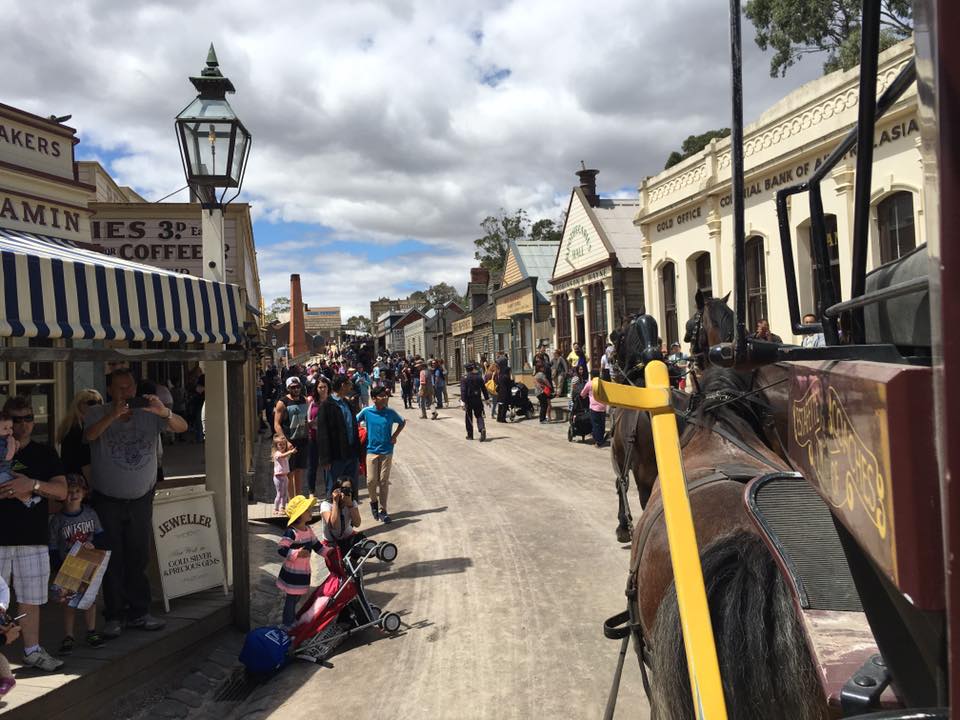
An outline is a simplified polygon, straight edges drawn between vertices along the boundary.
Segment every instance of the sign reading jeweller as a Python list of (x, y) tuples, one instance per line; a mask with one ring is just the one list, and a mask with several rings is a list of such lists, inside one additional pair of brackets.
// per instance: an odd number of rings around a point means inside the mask
[(169, 600), (219, 586), (227, 593), (226, 577), (213, 503), (213, 492), (188, 488), (158, 493), (154, 501), (153, 530), (165, 609), (169, 612)]

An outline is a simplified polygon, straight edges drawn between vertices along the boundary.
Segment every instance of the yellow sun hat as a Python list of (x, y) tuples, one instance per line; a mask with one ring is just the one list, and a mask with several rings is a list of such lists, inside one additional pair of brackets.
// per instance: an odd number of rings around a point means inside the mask
[(288, 526), (292, 525), (303, 513), (309, 511), (314, 505), (317, 499), (312, 495), (305, 497), (301, 495), (297, 495), (289, 501), (286, 507), (286, 513), (289, 519)]

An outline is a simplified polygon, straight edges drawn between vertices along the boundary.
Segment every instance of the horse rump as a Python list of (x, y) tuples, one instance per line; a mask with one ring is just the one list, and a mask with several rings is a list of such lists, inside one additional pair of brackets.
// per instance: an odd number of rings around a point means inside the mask
[[(772, 556), (760, 538), (746, 532), (737, 532), (718, 539), (703, 551), (701, 560), (729, 720), (765, 720), (776, 717), (794, 720), (823, 720), (828, 717), (826, 702), (789, 591)], [(693, 707), (675, 586), (672, 582), (659, 607), (650, 640), (651, 670), (651, 717), (657, 720), (694, 720), (696, 716)]]

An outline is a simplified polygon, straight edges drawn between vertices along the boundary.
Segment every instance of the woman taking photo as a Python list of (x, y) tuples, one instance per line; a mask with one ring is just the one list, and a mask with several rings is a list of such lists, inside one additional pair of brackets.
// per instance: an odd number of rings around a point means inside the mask
[(58, 427), (57, 438), (60, 445), (61, 460), (66, 474), (74, 473), (83, 475), (87, 482), (91, 483), (90, 470), (91, 461), (89, 445), (83, 442), (83, 420), (90, 407), (103, 404), (103, 400), (99, 392), (93, 389), (84, 389), (77, 393), (70, 406), (70, 410)]
[(309, 397), (309, 403), (307, 412), (308, 428), (308, 438), (306, 475), (304, 495), (315, 495), (317, 475), (319, 468), (319, 459), (318, 431), (320, 437), (326, 437), (326, 430), (324, 426), (324, 415), (321, 408), (327, 401), (329, 394), (329, 384), (324, 376), (318, 376), (313, 391)]

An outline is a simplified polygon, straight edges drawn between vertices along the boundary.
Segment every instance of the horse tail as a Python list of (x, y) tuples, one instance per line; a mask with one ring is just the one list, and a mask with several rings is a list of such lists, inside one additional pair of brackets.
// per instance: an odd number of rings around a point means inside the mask
[[(769, 551), (757, 536), (742, 531), (718, 539), (704, 551), (701, 558), (729, 720), (765, 720), (771, 717), (782, 717), (794, 720), (822, 720), (827, 717), (827, 709), (815, 666), (806, 645), (803, 631), (793, 606), (792, 597)], [(696, 716), (693, 708), (675, 587), (672, 582), (659, 608), (651, 637), (652, 718), (656, 720), (693, 720)]]

